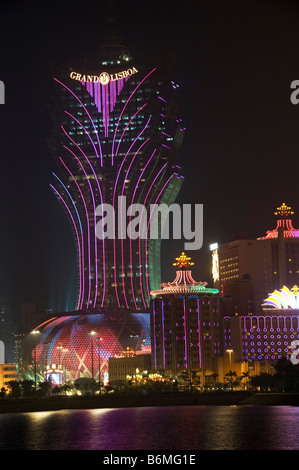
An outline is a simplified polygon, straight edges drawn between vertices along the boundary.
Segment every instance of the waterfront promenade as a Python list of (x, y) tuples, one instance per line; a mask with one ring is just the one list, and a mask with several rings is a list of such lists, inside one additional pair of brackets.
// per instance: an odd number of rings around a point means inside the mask
[(19, 398), (15, 399), (7, 398), (0, 400), (0, 413), (13, 413), (43, 411), (50, 411), (66, 409), (86, 409), (109, 408), (141, 407), (156, 406), (185, 406), (189, 405), (208, 406), (266, 405), (279, 406), (284, 405), (295, 406), (299, 406), (299, 393), (273, 393), (237, 392), (205, 393), (169, 393), (146, 395), (131, 395), (127, 396), (113, 395), (70, 397), (59, 396), (42, 398)]

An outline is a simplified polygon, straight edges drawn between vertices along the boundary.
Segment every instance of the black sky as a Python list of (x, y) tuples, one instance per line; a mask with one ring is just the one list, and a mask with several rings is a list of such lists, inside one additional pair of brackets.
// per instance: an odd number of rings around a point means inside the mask
[[(299, 4), (294, 1), (236, 1), (216, 0), (179, 2), (174, 0), (142, 2), (126, 0), (115, 2), (119, 29), (133, 56), (145, 58), (155, 54), (165, 42), (171, 43), (180, 55), (175, 80), (179, 83), (182, 96), (182, 115), (187, 131), (180, 155), (179, 163), (186, 178), (178, 202), (204, 203), (204, 247), (197, 253), (189, 252), (196, 264), (194, 269), (197, 280), (209, 280), (208, 249), (210, 243), (231, 241), (234, 233), (246, 232), (250, 238), (256, 238), (275, 226), (274, 209), (284, 201), (294, 208), (294, 227), (299, 228), (298, 165), (299, 141), (299, 107), (290, 103), (290, 83), (299, 78)], [(51, 64), (58, 65), (96, 49), (106, 30), (107, 2), (10, 1), (1, 11), (0, 26), (0, 78), (6, 86), (6, 104), (0, 106), (0, 156), (1, 160), (0, 211), (1, 220), (0, 241), (0, 296), (18, 298), (42, 295), (49, 301), (61, 308), (68, 302), (73, 280), (74, 247), (68, 223), (49, 186), (54, 163), (46, 143), (51, 124), (46, 106), (50, 99)], [(184, 247), (177, 243), (167, 243), (163, 252), (163, 281), (173, 280), (172, 261)]]

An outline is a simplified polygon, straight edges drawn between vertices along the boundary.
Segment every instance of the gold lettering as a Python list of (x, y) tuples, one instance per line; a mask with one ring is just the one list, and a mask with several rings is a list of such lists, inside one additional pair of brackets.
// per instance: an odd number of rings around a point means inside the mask
[(70, 74), (70, 78), (76, 80), (86, 82), (91, 82), (95, 83), (99, 81), (102, 85), (106, 85), (108, 84), (110, 80), (115, 81), (132, 75), (138, 72), (138, 70), (134, 67), (123, 71), (109, 75), (107, 72), (102, 72), (99, 76), (93, 75), (82, 75), (79, 73), (72, 71)]

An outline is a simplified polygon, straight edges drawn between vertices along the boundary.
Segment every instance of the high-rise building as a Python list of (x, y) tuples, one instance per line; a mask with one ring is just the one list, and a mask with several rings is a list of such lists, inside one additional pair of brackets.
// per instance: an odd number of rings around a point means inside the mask
[(183, 252), (175, 264), (179, 267), (174, 282), (162, 283), (162, 289), (150, 292), (153, 297), (152, 304), (152, 368), (172, 377), (186, 376), (191, 383), (195, 378), (200, 379), (200, 385), (204, 384), (218, 371), (218, 359), (224, 355), (223, 346), (222, 326), (220, 313), (219, 290), (214, 288), (208, 288), (206, 282), (197, 282), (193, 279), (190, 267), (191, 261)]
[[(219, 288), (224, 297), (233, 291), (237, 298), (236, 290), (241, 288), (244, 294), (245, 284), (252, 283), (253, 291), (247, 290), (245, 310), (241, 311), (238, 307), (234, 308), (234, 313), (243, 314), (259, 313), (263, 301), (269, 293), (285, 285), (289, 287), (298, 284), (299, 268), (299, 230), (294, 229), (291, 217), (293, 211), (284, 202), (275, 212), (277, 223), (275, 229), (267, 231), (266, 235), (257, 239), (240, 239), (219, 245), (215, 244), (211, 245), (212, 263), (212, 274), (215, 287)], [(244, 281), (236, 283), (239, 279)]]
[[(153, 214), (152, 205), (172, 205), (179, 191), (183, 180), (176, 160), (185, 132), (179, 113), (178, 87), (173, 80), (175, 58), (172, 54), (143, 61), (132, 59), (129, 52), (117, 35), (112, 21), (108, 36), (99, 47), (97, 55), (54, 71), (53, 82), (54, 97), (51, 112), (54, 124), (51, 147), (57, 163), (51, 186), (61, 204), (72, 227), (77, 251), (77, 293), (73, 309), (47, 320), (35, 328), (35, 335), (29, 335), (24, 342), (24, 371), (31, 370), (33, 361), (41, 375), (45, 374), (48, 366), (59, 365), (59, 370), (65, 370), (65, 377), (74, 379), (81, 376), (99, 379), (107, 375), (109, 358), (119, 356), (134, 341), (135, 355), (150, 353), (150, 291), (159, 287), (161, 280), (161, 236), (155, 239), (147, 235)], [(106, 212), (115, 216), (110, 219), (106, 217)]]
[[(99, 48), (97, 56), (55, 71), (53, 79), (57, 99), (52, 109), (52, 115), (56, 124), (51, 146), (59, 167), (53, 174), (52, 188), (62, 205), (73, 228), (77, 252), (78, 289), (75, 309), (79, 310), (106, 307), (121, 307), (134, 311), (147, 311), (150, 305), (150, 291), (159, 287), (161, 280), (161, 267), (160, 263), (161, 237), (152, 240), (147, 233), (149, 223), (153, 215), (150, 204), (173, 204), (183, 181), (176, 159), (185, 131), (179, 113), (178, 85), (173, 81), (175, 59), (172, 54), (154, 59), (134, 60), (117, 34), (112, 20), (109, 33)], [(101, 226), (101, 215), (98, 206), (112, 209), (114, 215), (113, 224)], [(135, 210), (139, 212), (140, 226), (135, 231), (142, 235), (134, 238), (129, 223), (136, 215)], [(141, 225), (147, 229), (141, 233)]]

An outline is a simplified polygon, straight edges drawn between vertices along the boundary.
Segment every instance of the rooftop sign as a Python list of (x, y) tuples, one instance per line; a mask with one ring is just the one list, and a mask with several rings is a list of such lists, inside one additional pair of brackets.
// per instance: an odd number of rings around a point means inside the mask
[(92, 82), (94, 83), (99, 82), (103, 85), (107, 85), (110, 81), (114, 81), (122, 79), (130, 76), (138, 72), (138, 70), (134, 67), (133, 67), (126, 70), (116, 73), (110, 74), (107, 72), (103, 72), (99, 75), (95, 75), (81, 74), (77, 72), (73, 71), (70, 74), (70, 78), (81, 82)]

